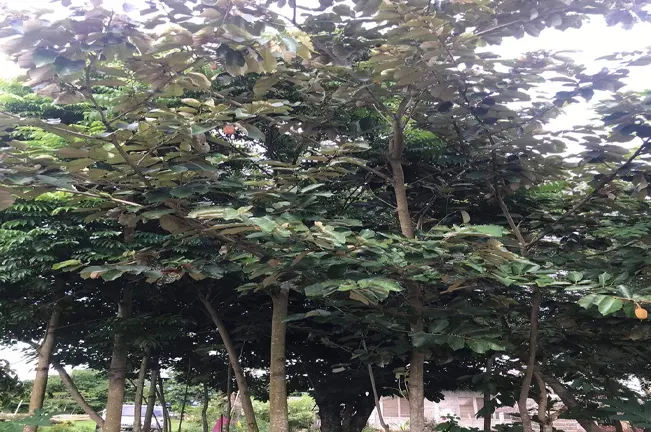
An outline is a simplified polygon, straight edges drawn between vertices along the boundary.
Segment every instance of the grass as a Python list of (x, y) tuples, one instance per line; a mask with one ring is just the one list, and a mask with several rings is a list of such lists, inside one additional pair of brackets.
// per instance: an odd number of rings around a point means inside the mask
[[(72, 425), (66, 424), (61, 424), (50, 426), (38, 427), (44, 432), (94, 432), (96, 424), (91, 420), (83, 420), (72, 422)], [(177, 432), (179, 425), (179, 419), (171, 419), (172, 432)], [(182, 430), (186, 430), (185, 426), (188, 425), (190, 429), (196, 430), (196, 425), (195, 425), (184, 420)]]

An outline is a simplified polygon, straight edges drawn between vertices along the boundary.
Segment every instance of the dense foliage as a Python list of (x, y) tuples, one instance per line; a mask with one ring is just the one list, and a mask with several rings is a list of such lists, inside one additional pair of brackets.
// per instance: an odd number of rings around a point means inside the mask
[[(83, 394), (75, 399), (90, 416), (106, 401), (107, 419), (94, 418), (108, 432), (118, 432), (126, 381), (136, 381), (136, 402), (165, 398), (182, 411), (189, 399), (209, 405), (210, 392), (238, 393), (246, 430), (261, 431), (268, 417), (253, 408), (252, 397), (268, 402), (269, 430), (287, 432), (306, 420), (294, 415), (286, 400), (290, 392), (309, 392), (317, 402), (322, 432), (361, 432), (380, 395), (403, 395), (409, 400), (411, 432), (425, 432), (424, 399), (437, 400), (443, 390), (472, 389), (485, 393), (484, 417), (500, 406), (518, 404), (524, 432), (531, 432), (535, 421), (549, 431), (556, 416), (548, 407), (548, 389), (560, 396), (566, 412), (590, 432), (621, 417), (645, 428), (643, 397), (624, 384), (633, 379), (647, 382), (651, 328), (647, 323), (648, 293), (650, 95), (622, 91), (630, 69), (651, 64), (649, 51), (612, 54), (598, 73), (558, 52), (533, 52), (516, 59), (502, 58), (492, 50), (506, 38), (579, 28), (590, 18), (605, 17), (607, 24), (628, 27), (651, 18), (644, 2), (577, 0), (571, 1), (484, 1), (358, 0), (352, 4), (322, 0), (316, 9), (285, 1), (150, 1), (146, 10), (126, 3), (120, 11), (94, 0), (87, 5), (56, 3), (63, 15), (5, 9), (0, 29), (4, 51), (27, 72), (21, 83), (3, 84), (0, 100), (0, 326), (3, 343), (32, 343), (42, 364), (85, 365), (108, 372), (105, 396)], [(594, 108), (595, 122), (553, 132), (546, 125), (570, 103)], [(172, 369), (186, 388), (155, 388), (160, 368)], [(32, 395), (45, 390), (43, 373), (35, 379)], [(526, 399), (534, 397), (541, 409), (531, 414)], [(79, 381), (58, 369), (62, 382)]]

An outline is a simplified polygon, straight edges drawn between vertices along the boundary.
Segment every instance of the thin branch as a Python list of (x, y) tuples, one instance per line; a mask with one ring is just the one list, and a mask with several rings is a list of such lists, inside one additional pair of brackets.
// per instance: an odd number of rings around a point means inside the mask
[(548, 234), (552, 232), (555, 225), (561, 222), (579, 210), (592, 198), (600, 192), (600, 190), (614, 180), (617, 176), (619, 172), (625, 169), (641, 154), (648, 149), (651, 138), (648, 138), (621, 166), (614, 170), (607, 176), (587, 195), (550, 225), (537, 235), (527, 244), (527, 248), (530, 248), (537, 243)]
[(509, 210), (502, 197), (499, 189), (492, 187), (500, 207), (513, 233), (516, 237), (518, 241), (520, 248), (521, 255), (524, 257), (527, 255), (527, 243), (522, 234), (519, 228), (515, 223), (513, 218), (509, 211)]
[(532, 432), (531, 419), (527, 409), (527, 403), (535, 366), (537, 342), (538, 330), (538, 323), (540, 307), (542, 298), (542, 293), (538, 287), (534, 287), (534, 291), (532, 297), (532, 301), (530, 317), (530, 327), (529, 350), (527, 366), (521, 387), (518, 403), (519, 410), (524, 432)]
[(87, 196), (95, 198), (104, 199), (108, 199), (112, 201), (117, 203), (131, 206), (142, 207), (142, 205), (137, 203), (116, 198), (112, 197), (107, 193), (94, 194), (94, 193), (75, 190), (65, 189), (61, 188), (57, 188), (56, 191), (69, 193), (74, 194)]
[[(389, 426), (385, 423), (380, 405), (380, 401), (378, 393), (375, 379), (371, 363), (367, 363), (367, 368), (372, 388), (373, 395), (374, 401), (380, 424), (385, 431), (389, 432), (390, 430)], [(368, 350), (364, 340), (361, 341), (365, 350), (368, 354)]]

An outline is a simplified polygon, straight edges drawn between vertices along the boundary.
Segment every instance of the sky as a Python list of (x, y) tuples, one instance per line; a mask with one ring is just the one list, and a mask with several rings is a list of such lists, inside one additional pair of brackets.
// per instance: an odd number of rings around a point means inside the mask
[[(601, 69), (606, 64), (595, 59), (619, 51), (645, 50), (651, 43), (651, 23), (638, 24), (628, 31), (618, 27), (607, 27), (603, 19), (594, 19), (579, 29), (570, 29), (563, 32), (553, 29), (544, 30), (537, 38), (527, 36), (518, 40), (512, 38), (504, 41), (499, 48), (491, 47), (491, 49), (506, 58), (516, 58), (529, 51), (543, 50), (572, 50), (577, 52), (569, 54), (577, 63), (582, 63), (595, 72)], [(568, 129), (573, 125), (589, 123), (592, 117), (591, 104), (586, 102), (573, 104), (566, 108), (564, 114), (555, 119), (548, 127), (553, 130)], [(31, 378), (34, 372), (34, 364), (23, 356), (19, 350), (0, 347), (0, 358), (8, 360), (21, 379)], [(632, 68), (626, 87), (621, 91), (632, 90), (638, 91), (651, 89), (651, 66)], [(0, 56), (0, 78), (13, 78), (20, 74), (20, 70), (11, 62)], [(22, 7), (41, 7), (56, 8), (49, 0), (19, 0)], [(105, 0), (104, 5), (113, 5), (121, 11), (122, 0)], [(302, 0), (301, 4), (307, 6), (310, 0)], [(0, 0), (0, 4), (8, 2)]]

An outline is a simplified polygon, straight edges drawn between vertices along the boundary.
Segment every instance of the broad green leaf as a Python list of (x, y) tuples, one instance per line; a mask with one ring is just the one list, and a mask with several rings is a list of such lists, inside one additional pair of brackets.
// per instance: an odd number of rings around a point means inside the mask
[(621, 309), (623, 305), (622, 300), (618, 298), (614, 297), (607, 296), (599, 301), (597, 304), (599, 312), (603, 315), (607, 315), (615, 312)]
[(52, 265), (52, 269), (54, 270), (58, 270), (67, 267), (80, 265), (82, 261), (75, 259), (72, 259), (64, 261)]

